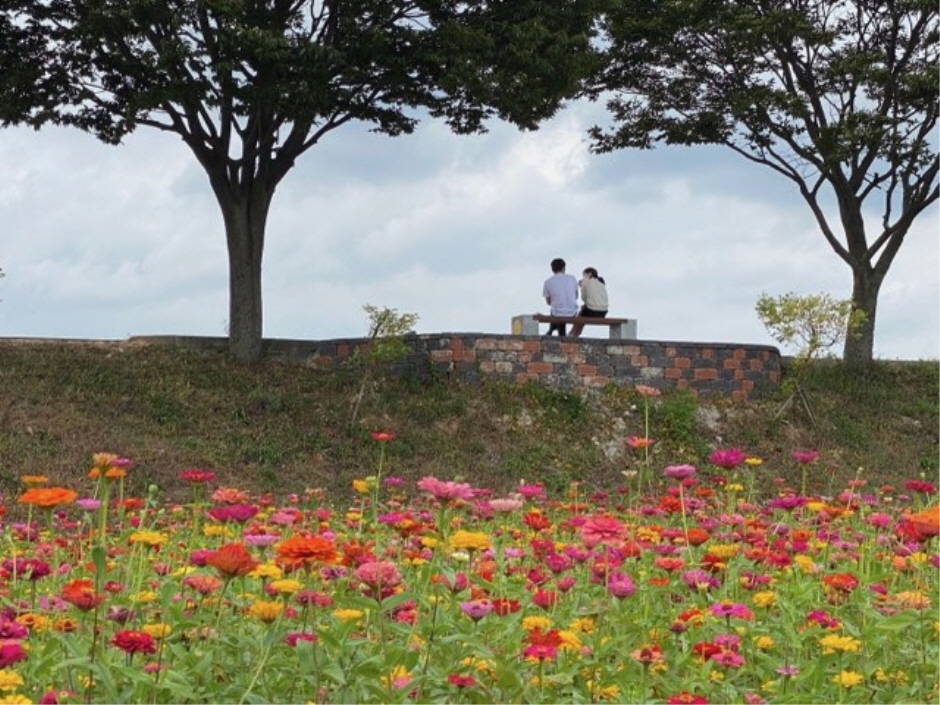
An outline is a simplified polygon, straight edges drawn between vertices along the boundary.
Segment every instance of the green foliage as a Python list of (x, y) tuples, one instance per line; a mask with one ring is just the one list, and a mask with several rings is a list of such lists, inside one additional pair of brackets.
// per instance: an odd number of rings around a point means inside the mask
[(783, 345), (796, 347), (796, 357), (808, 364), (855, 332), (864, 319), (864, 313), (854, 309), (851, 300), (837, 300), (825, 293), (801, 296), (791, 292), (774, 298), (763, 292), (755, 306), (758, 316), (773, 338)]
[(396, 309), (384, 307), (380, 308), (368, 304), (363, 307), (369, 317), (369, 328), (368, 335), (369, 343), (366, 350), (366, 355), (371, 363), (386, 363), (401, 359), (407, 355), (409, 350), (403, 339), (404, 335), (412, 330), (419, 319), (419, 315), (412, 313), (406, 313), (400, 314)]
[(698, 432), (697, 425), (698, 400), (694, 394), (687, 390), (677, 390), (665, 393), (650, 405), (650, 417), (651, 433), (657, 441), (670, 445), (685, 460), (691, 460), (704, 454), (705, 445)]

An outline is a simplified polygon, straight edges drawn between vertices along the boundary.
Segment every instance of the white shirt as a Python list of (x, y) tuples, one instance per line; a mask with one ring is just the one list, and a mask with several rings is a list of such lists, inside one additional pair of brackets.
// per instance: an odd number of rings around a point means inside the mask
[(550, 306), (550, 314), (558, 316), (575, 316), (578, 311), (577, 299), (578, 293), (578, 283), (574, 276), (560, 272), (547, 279), (543, 286), (543, 295)]

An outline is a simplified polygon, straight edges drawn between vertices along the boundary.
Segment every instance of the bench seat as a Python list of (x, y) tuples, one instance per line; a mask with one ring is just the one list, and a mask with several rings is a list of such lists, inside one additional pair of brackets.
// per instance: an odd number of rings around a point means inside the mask
[(609, 327), (609, 339), (630, 339), (635, 340), (637, 336), (637, 319), (607, 317), (603, 318), (575, 316), (571, 317), (555, 316), (544, 314), (514, 316), (512, 322), (512, 331), (514, 335), (539, 335), (539, 324), (551, 324), (555, 323), (592, 325)]

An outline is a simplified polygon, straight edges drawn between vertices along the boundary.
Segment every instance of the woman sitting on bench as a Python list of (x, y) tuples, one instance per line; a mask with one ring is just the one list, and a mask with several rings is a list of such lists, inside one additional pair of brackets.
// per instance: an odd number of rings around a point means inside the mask
[[(583, 305), (578, 315), (584, 317), (605, 318), (608, 312), (608, 298), (605, 281), (592, 266), (584, 269), (582, 279), (579, 283)], [(571, 337), (579, 337), (585, 325), (581, 323), (574, 323), (570, 333)]]

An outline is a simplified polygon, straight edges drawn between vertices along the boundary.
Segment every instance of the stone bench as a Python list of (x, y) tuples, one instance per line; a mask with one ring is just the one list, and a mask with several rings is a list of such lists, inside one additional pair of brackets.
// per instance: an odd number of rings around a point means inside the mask
[(576, 316), (572, 317), (553, 316), (544, 314), (515, 315), (512, 320), (512, 335), (539, 336), (539, 324), (565, 323), (569, 325), (578, 323), (587, 326), (607, 326), (609, 330), (609, 338), (617, 340), (637, 340), (637, 320), (624, 318), (601, 318)]

